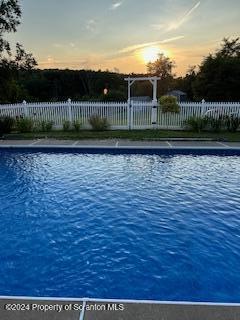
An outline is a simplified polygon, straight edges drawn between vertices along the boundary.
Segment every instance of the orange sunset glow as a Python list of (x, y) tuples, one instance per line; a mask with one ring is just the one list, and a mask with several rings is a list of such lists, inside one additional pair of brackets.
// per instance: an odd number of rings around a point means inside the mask
[(184, 74), (191, 65), (199, 65), (204, 56), (215, 50), (224, 36), (238, 36), (239, 19), (238, 15), (240, 4), (235, 0), (229, 0), (232, 4), (222, 1), (185, 1), (181, 0), (167, 1), (151, 0), (147, 2), (133, 0), (118, 1), (106, 0), (101, 2), (94, 0), (90, 2), (73, 0), (69, 2), (61, 1), (57, 7), (50, 1), (44, 0), (38, 1), (22, 0), (23, 20), (17, 35), (8, 36), (12, 42), (17, 40), (27, 46), (37, 59), (40, 68), (59, 68), (105, 70), (117, 71), (126, 73), (139, 72), (146, 73), (146, 63), (155, 61), (160, 52), (174, 60), (176, 67), (174, 71), (178, 74)]

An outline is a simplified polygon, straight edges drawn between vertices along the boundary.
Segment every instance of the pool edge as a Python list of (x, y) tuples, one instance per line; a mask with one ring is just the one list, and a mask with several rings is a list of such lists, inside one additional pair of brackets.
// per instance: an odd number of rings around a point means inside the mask
[(240, 147), (236, 146), (194, 146), (138, 146), (134, 145), (128, 146), (117, 146), (95, 145), (53, 145), (55, 144), (47, 145), (35, 145), (28, 144), (24, 145), (9, 145), (0, 145), (0, 150), (22, 151), (43, 152), (73, 152), (95, 154), (114, 154), (119, 155), (124, 154), (128, 154), (171, 155), (217, 155), (236, 156), (240, 156)]
[(124, 299), (109, 299), (93, 298), (81, 297), (83, 298), (69, 297), (45, 297), (23, 296), (1, 296), (0, 294), (0, 300), (17, 300), (22, 301), (20, 300), (39, 301), (61, 301), (65, 302), (72, 301), (81, 302), (85, 301), (85, 302), (108, 303), (120, 303), (133, 304), (131, 303), (138, 304), (146, 304), (173, 305), (177, 305), (208, 306), (221, 306), (232, 307), (230, 306), (240, 307), (240, 302), (238, 303), (211, 302), (187, 301), (172, 301), (158, 300)]

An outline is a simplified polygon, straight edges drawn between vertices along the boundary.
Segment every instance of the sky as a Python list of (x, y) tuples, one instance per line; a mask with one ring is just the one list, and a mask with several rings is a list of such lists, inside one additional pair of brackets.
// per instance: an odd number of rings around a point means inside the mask
[(174, 71), (177, 75), (183, 75), (191, 65), (199, 65), (204, 57), (213, 52), (220, 46), (221, 40), (225, 37), (236, 37), (240, 35), (240, 0), (112, 0), (20, 0), (23, 14), (22, 21), (17, 33), (9, 37), (12, 42), (17, 41), (23, 44), (26, 50), (32, 52), (37, 59), (39, 68), (59, 68), (105, 70), (126, 73), (137, 73), (146, 72), (146, 63), (155, 60), (159, 52), (175, 61), (176, 67)]

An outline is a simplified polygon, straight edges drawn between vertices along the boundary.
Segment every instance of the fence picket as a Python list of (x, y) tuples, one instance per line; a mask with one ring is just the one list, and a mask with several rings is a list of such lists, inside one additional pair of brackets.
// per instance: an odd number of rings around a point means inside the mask
[(55, 127), (61, 127), (66, 120), (73, 122), (77, 120), (81, 122), (84, 127), (88, 128), (89, 124), (88, 120), (93, 115), (98, 115), (107, 118), (110, 124), (113, 129), (144, 129), (148, 128), (169, 129), (175, 129), (180, 130), (184, 128), (184, 124), (187, 119), (192, 116), (203, 116), (208, 115), (217, 117), (232, 114), (240, 116), (240, 102), (215, 102), (213, 103), (204, 101), (199, 103), (190, 102), (184, 103), (180, 103), (180, 114), (163, 113), (159, 106), (155, 113), (154, 108), (154, 102), (131, 102), (131, 107), (129, 102), (110, 102), (106, 103), (98, 102), (74, 102), (69, 99), (67, 102), (59, 102), (27, 103), (0, 105), (0, 116), (9, 116), (14, 118), (23, 116), (27, 116), (37, 121), (53, 121)]

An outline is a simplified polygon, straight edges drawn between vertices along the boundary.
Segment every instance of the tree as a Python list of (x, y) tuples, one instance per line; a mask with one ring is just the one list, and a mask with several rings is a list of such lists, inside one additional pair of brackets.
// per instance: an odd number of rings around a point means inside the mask
[(173, 89), (176, 89), (181, 90), (187, 94), (187, 98), (191, 101), (195, 100), (194, 99), (193, 86), (193, 84), (196, 79), (197, 72), (196, 70), (196, 66), (190, 66), (187, 71), (186, 75), (183, 77), (179, 77), (174, 79)]
[(18, 70), (32, 70), (37, 64), (36, 60), (35, 59), (31, 53), (27, 53), (19, 43), (17, 43), (16, 46), (16, 53), (14, 62)]
[(5, 50), (9, 54), (11, 53), (10, 48), (9, 42), (5, 40), (4, 41), (3, 34), (6, 33), (15, 32), (17, 31), (17, 27), (20, 23), (21, 13), (20, 4), (19, 6), (18, 0), (1, 0), (0, 3), (0, 58), (2, 54)]
[(25, 70), (29, 71), (33, 69), (37, 64), (37, 63), (32, 54), (25, 52), (22, 46), (18, 43), (16, 45), (15, 54), (12, 54), (9, 42), (4, 39), (4, 34), (17, 31), (17, 27), (20, 23), (21, 13), (21, 9), (18, 0), (0, 0), (0, 85), (0, 102), (16, 102), (24, 96), (24, 91), (21, 84), (20, 85), (21, 72)]
[(159, 80), (159, 84), (158, 95), (160, 96), (167, 93), (171, 88), (173, 81), (173, 69), (175, 66), (175, 62), (171, 61), (169, 57), (164, 56), (164, 54), (159, 54), (159, 58), (155, 61), (153, 62), (149, 62), (147, 65), (147, 71), (149, 75), (153, 76), (157, 76), (161, 78), (160, 82)]
[(231, 40), (228, 38), (224, 38), (222, 44), (221, 48), (217, 51), (216, 56), (217, 57), (226, 57), (224, 58), (231, 57), (240, 57), (240, 44), (239, 40), (240, 38), (238, 38)]
[(159, 56), (157, 60), (153, 62), (149, 62), (147, 65), (147, 70), (150, 75), (155, 76), (161, 77), (163, 79), (167, 78), (172, 76), (172, 71), (174, 67), (175, 66), (173, 61), (171, 61), (169, 57), (164, 56), (164, 54), (159, 54)]
[(240, 93), (239, 89), (240, 81), (240, 43), (238, 38), (231, 40), (224, 38), (221, 47), (215, 54), (210, 54), (204, 59), (199, 68), (199, 72), (197, 73), (196, 78), (193, 83), (193, 89), (195, 98), (198, 100), (204, 99), (208, 101), (240, 101)]

